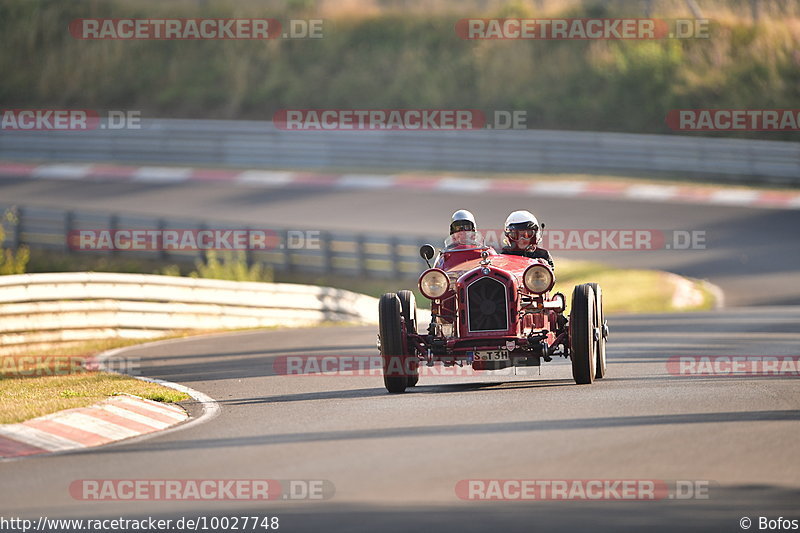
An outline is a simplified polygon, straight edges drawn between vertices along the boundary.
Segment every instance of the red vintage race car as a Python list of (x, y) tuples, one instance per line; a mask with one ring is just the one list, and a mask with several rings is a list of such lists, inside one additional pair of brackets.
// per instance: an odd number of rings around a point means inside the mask
[(573, 378), (577, 384), (589, 384), (606, 374), (606, 344), (608, 329), (604, 316), (601, 288), (595, 283), (577, 285), (573, 290), (569, 317), (564, 315), (566, 303), (564, 294), (550, 292), (555, 284), (555, 275), (546, 261), (521, 256), (500, 254), (485, 244), (478, 232), (461, 232), (456, 240), (449, 237), (432, 266), (430, 262), (436, 253), (432, 245), (421, 246), (420, 253), (429, 266), (419, 277), (419, 291), (432, 302), (432, 318), (426, 333), (419, 333), (414, 292), (407, 290), (384, 294), (379, 301), (379, 346), (383, 363), (384, 384), (390, 393), (400, 393), (417, 384), (420, 364), (471, 365), (474, 370), (498, 370), (512, 366), (539, 366), (557, 356), (571, 358)]

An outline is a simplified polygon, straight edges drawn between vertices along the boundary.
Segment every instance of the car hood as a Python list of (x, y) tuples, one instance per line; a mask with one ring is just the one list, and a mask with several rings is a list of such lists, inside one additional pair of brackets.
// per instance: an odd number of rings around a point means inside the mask
[[(499, 254), (488, 256), (492, 266), (506, 271), (520, 279), (521, 279), (526, 269), (532, 264), (539, 262), (537, 259), (533, 259), (520, 256)], [(456, 280), (464, 273), (481, 266), (481, 259), (475, 259), (466, 261), (446, 270), (447, 273), (451, 280)]]

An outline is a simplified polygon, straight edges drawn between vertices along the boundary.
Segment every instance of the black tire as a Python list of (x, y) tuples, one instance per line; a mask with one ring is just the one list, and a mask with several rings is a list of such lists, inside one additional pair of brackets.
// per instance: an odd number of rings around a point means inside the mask
[(403, 369), (404, 358), (403, 351), (401, 302), (396, 293), (386, 293), (379, 299), (379, 328), (381, 352), (383, 368), (384, 385), (389, 393), (403, 393), (407, 386), (407, 378)]
[(603, 308), (603, 301), (602, 290), (598, 283), (588, 283), (592, 287), (595, 297), (595, 327), (601, 328), (601, 333), (596, 344), (596, 362), (595, 379), (602, 379), (607, 374), (606, 345), (606, 339), (602, 333), (602, 329), (605, 322), (605, 318)]
[[(401, 310), (406, 327), (406, 333), (417, 333), (417, 310), (414, 293), (409, 290), (400, 290), (397, 295), (401, 303)], [(408, 359), (405, 363), (409, 365), (409, 372), (407, 376), (407, 387), (413, 387), (417, 384), (419, 379), (418, 366), (418, 362), (412, 359)]]
[(570, 355), (572, 362), (572, 371), (574, 380), (578, 384), (592, 384), (595, 375), (596, 360), (594, 334), (595, 304), (594, 292), (591, 286), (586, 283), (575, 287), (572, 296), (569, 327), (570, 331)]

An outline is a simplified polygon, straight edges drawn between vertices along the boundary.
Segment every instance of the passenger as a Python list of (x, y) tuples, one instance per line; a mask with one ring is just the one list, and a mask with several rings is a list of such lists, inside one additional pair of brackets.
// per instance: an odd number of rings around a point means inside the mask
[(533, 214), (528, 211), (521, 210), (512, 212), (506, 220), (504, 229), (505, 241), (501, 253), (512, 255), (517, 255), (532, 258), (544, 259), (554, 270), (554, 264), (550, 253), (545, 249), (538, 246), (541, 241), (541, 235), (539, 222)]

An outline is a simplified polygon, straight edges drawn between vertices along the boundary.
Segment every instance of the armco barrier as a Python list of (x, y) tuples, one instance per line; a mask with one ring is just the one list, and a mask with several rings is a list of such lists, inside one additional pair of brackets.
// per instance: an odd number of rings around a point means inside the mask
[(184, 120), (180, 119), (141, 119), (141, 129), (100, 129), (77, 132), (39, 131), (0, 131), (0, 158), (16, 160), (152, 163), (291, 169), (411, 170), (499, 172), (560, 172), (662, 174), (681, 176), (714, 177), (732, 182), (745, 180), (796, 184), (800, 183), (800, 142), (715, 138), (697, 136), (537, 130), (416, 131), (284, 131), (265, 121)]
[[(419, 256), (419, 247), (426, 242), (441, 243), (441, 237), (434, 238), (342, 232), (318, 232), (314, 234), (314, 246), (300, 246), (293, 249), (288, 229), (273, 229), (277, 238), (276, 246), (272, 249), (247, 251), (244, 256), (248, 262), (267, 265), (276, 271), (290, 273), (330, 274), (368, 278), (415, 279), (426, 266)], [(96, 254), (108, 256), (123, 253), (118, 251), (76, 251), (70, 249), (68, 238), (71, 232), (80, 230), (130, 228), (152, 230), (167, 228), (194, 229), (235, 227), (230, 223), (216, 223), (209, 221), (191, 220), (85, 211), (74, 211), (45, 207), (20, 207), (0, 204), (0, 214), (10, 213), (14, 222), (0, 220), (5, 230), (5, 241), (0, 243), (7, 248), (16, 248), (23, 244), (33, 249), (71, 253), (77, 256)], [(203, 250), (187, 251), (161, 250), (157, 251), (125, 251), (124, 257), (134, 259), (153, 259), (161, 262), (191, 265), (205, 257)], [(239, 225), (236, 229), (246, 229)]]
[(136, 338), (154, 338), (178, 330), (212, 330), (275, 326), (291, 326), (312, 325), (327, 321), (377, 324), (377, 299), (368, 296), (333, 288), (290, 284), (258, 283), (133, 274), (76, 272), (72, 273), (32, 274), (0, 276), (0, 351), (52, 342), (81, 341), (113, 337)]

